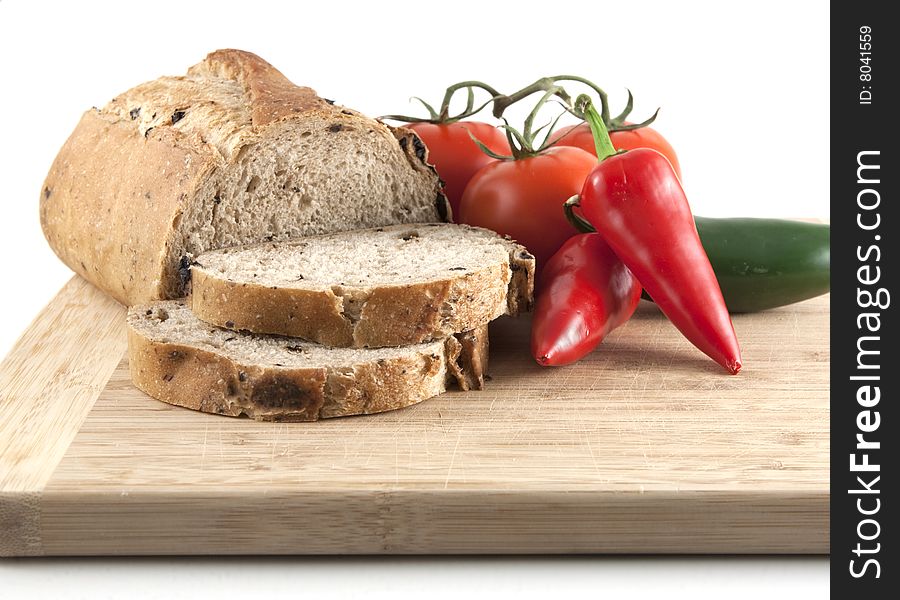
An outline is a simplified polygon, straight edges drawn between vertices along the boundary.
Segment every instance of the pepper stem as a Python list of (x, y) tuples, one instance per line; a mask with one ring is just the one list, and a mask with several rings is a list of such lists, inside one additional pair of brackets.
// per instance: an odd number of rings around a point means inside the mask
[(596, 232), (596, 229), (585, 219), (574, 212), (574, 208), (580, 206), (580, 195), (576, 194), (568, 199), (563, 205), (566, 218), (573, 227), (581, 233), (591, 233)]
[(576, 99), (575, 107), (589, 125), (593, 136), (598, 160), (602, 162), (605, 159), (617, 153), (609, 134), (603, 119), (594, 107), (590, 97), (583, 94)]

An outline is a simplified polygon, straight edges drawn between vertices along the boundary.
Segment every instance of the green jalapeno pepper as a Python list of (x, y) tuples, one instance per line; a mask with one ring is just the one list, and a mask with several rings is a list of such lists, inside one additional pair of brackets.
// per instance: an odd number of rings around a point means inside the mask
[(731, 218), (725, 219), (694, 217), (702, 244), (711, 263), (730, 312), (750, 312), (764, 310), (797, 302), (827, 293), (830, 288), (830, 225), (787, 220), (754, 218)]

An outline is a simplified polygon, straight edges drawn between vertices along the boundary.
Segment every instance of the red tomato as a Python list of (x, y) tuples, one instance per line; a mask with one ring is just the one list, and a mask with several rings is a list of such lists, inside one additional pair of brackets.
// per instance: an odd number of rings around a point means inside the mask
[(565, 219), (563, 204), (570, 197), (580, 192), (588, 175), (598, 164), (595, 156), (581, 149), (570, 147), (554, 147), (539, 155), (519, 160), (497, 161), (484, 167), (472, 178), (462, 197), (459, 220), (464, 223), (484, 227), (509, 236), (526, 246), (531, 253), (535, 255), (538, 273), (543, 266), (569, 238), (579, 232)]
[(458, 221), (460, 201), (466, 186), (475, 173), (484, 166), (496, 160), (483, 152), (471, 139), (470, 133), (494, 152), (501, 155), (510, 155), (510, 149), (505, 133), (491, 124), (471, 121), (460, 121), (450, 124), (416, 123), (405, 125), (416, 132), (425, 144), (429, 151), (428, 161), (435, 166), (440, 177), (445, 183), (444, 191), (451, 205), (455, 221)]
[[(660, 133), (649, 127), (643, 127), (635, 130), (610, 132), (610, 137), (615, 148), (619, 150), (630, 150), (638, 148), (650, 148), (658, 151), (668, 159), (677, 175), (681, 180), (681, 172), (679, 162), (674, 149)], [(558, 145), (577, 147), (590, 152), (596, 154), (593, 137), (589, 126), (586, 122), (577, 125), (564, 127), (554, 133), (552, 139), (559, 140)]]

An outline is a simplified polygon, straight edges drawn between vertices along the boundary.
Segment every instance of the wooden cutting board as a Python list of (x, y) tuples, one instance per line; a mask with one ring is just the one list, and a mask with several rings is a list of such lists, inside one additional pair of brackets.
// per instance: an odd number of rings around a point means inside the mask
[(653, 305), (647, 304), (588, 359), (570, 368), (540, 369), (527, 355), (528, 320), (503, 319), (492, 326), (491, 378), (484, 392), (453, 392), (396, 412), (303, 424), (262, 423), (199, 413), (155, 401), (130, 385), (125, 359), (124, 309), (78, 278), (72, 279), (31, 325), (0, 367), (0, 555), (336, 553), (827, 553), (829, 549), (828, 297), (760, 314), (735, 316), (734, 323), (743, 347), (745, 371), (731, 377), (688, 344)]

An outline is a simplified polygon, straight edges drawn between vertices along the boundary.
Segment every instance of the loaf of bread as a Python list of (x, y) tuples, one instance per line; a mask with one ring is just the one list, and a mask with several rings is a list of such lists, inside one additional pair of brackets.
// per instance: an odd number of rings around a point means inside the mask
[(312, 89), (296, 86), (257, 55), (237, 50), (216, 50), (181, 77), (164, 77), (138, 86), (113, 99), (104, 108), (88, 110), (54, 161), (40, 195), (41, 226), (52, 248), (68, 266), (127, 306), (152, 299), (181, 297), (189, 257), (215, 248), (390, 224), (448, 220), (447, 204), (423, 143), (409, 129), (395, 129), (317, 96)]
[(182, 301), (163, 301), (130, 307), (127, 319), (129, 367), (134, 384), (149, 395), (166, 402), (206, 412), (234, 416), (246, 415), (257, 420), (312, 421), (322, 418), (374, 413), (405, 407), (442, 393), (448, 381), (456, 381), (462, 389), (481, 388), (487, 361), (487, 326), (427, 343), (394, 348), (370, 349), (331, 348), (292, 338), (238, 333), (208, 325), (196, 318)]
[(533, 289), (534, 259), (523, 247), (491, 231), (463, 225), (433, 223), (424, 225), (399, 225), (303, 238), (281, 243), (266, 243), (215, 250), (198, 256), (191, 268), (190, 307), (199, 319), (229, 329), (300, 337), (333, 347), (380, 347), (416, 344), (477, 328), (500, 316), (530, 309)]

